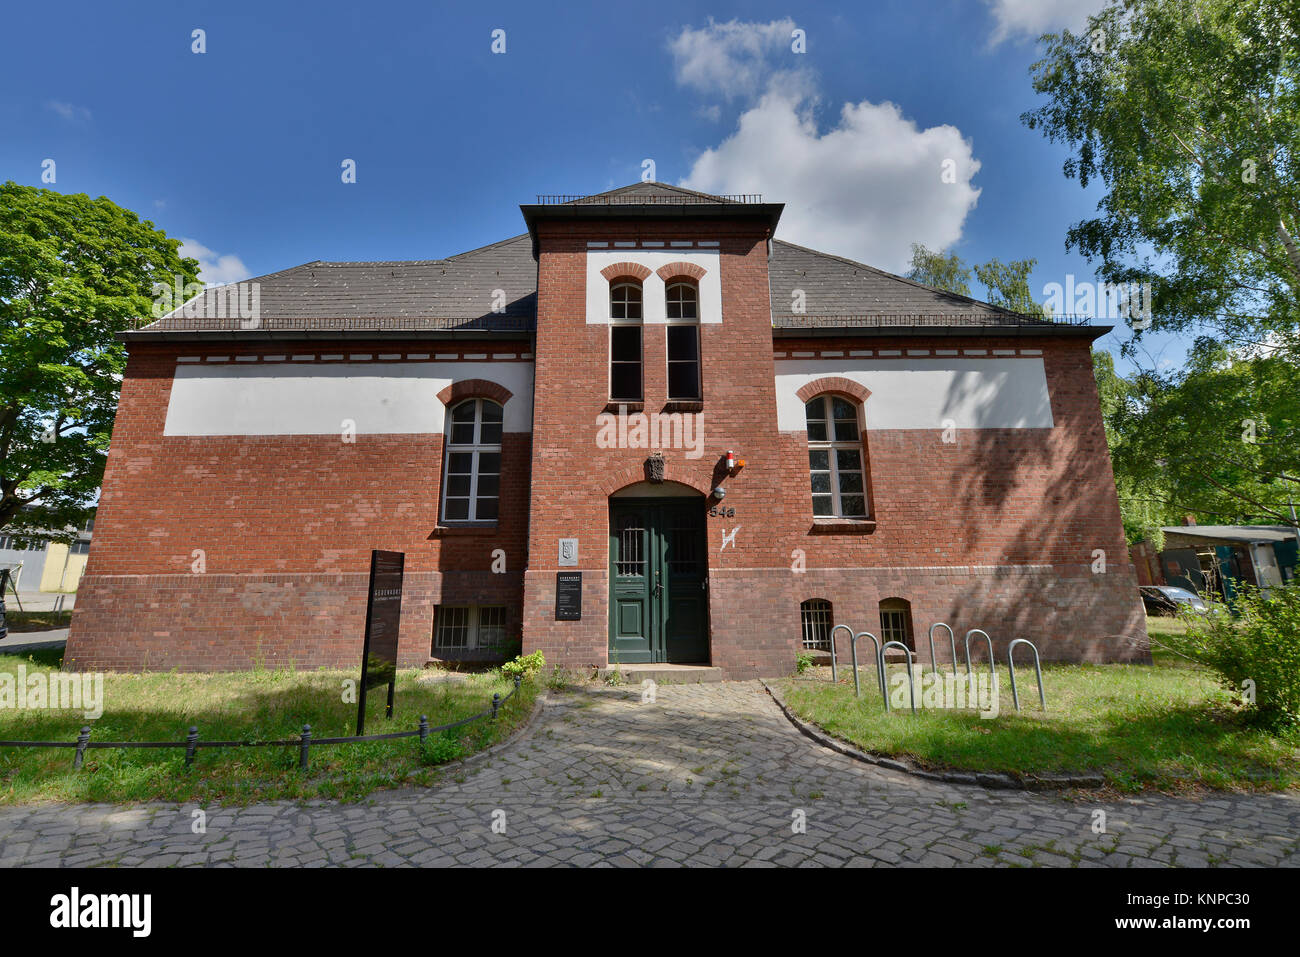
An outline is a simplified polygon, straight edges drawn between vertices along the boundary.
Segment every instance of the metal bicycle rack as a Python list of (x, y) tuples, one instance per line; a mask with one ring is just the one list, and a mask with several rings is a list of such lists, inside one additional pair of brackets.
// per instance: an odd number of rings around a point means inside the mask
[(886, 696), (883, 659), (879, 640), (874, 634), (864, 631), (852, 636), (850, 643), (854, 674), (855, 696), (860, 698), (860, 686), (858, 672), (858, 660), (856, 650), (856, 641), (863, 636), (871, 638), (875, 647), (875, 653), (879, 688), (883, 698)]
[(835, 626), (831, 631), (829, 641), (830, 645), (832, 676), (832, 682), (837, 684), (837, 663), (835, 643), (835, 636), (836, 632), (842, 629), (848, 633), (852, 642), (853, 633), (852, 629), (847, 625), (841, 624)]
[(932, 666), (936, 673), (941, 673), (935, 653), (934, 638), (934, 630), (939, 627), (945, 628), (949, 633), (954, 676), (956, 675), (958, 666), (954, 632), (950, 626), (943, 622), (936, 622), (930, 626), (928, 636)]
[[(913, 677), (913, 671), (910, 651), (904, 643), (897, 641), (888, 641), (882, 647), (880, 653), (880, 661), (883, 667), (884, 661), (884, 652), (892, 646), (897, 647), (904, 652), (908, 675), (909, 693), (912, 714), (916, 713), (916, 689)], [(887, 692), (884, 697), (887, 712), (890, 708)], [(882, 681), (884, 676), (882, 671)]]
[(988, 650), (991, 681), (996, 685), (995, 662), (993, 644), (989, 635), (981, 629), (973, 628), (968, 631), (964, 639), (966, 666), (966, 673), (969, 684), (973, 679), (970, 649), (970, 643), (972, 636), (979, 634), (985, 638)]
[(1008, 645), (1008, 661), (1013, 698), (1016, 710), (1020, 710), (1014, 667), (1014, 648), (1020, 644), (1028, 645), (1033, 653), (1042, 710), (1046, 713), (1046, 707), (1039, 654), (1035, 645), (1030, 640), (1017, 638)]

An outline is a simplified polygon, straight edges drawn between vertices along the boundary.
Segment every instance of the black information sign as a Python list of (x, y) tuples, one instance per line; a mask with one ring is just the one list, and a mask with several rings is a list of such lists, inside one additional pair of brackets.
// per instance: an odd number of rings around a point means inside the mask
[(367, 690), (372, 687), (388, 684), (386, 717), (391, 718), (393, 713), (404, 564), (404, 553), (376, 550), (372, 550), (361, 679), (358, 700), (357, 734), (362, 735), (364, 730)]
[(582, 592), (582, 572), (557, 572), (555, 620), (568, 621), (581, 620)]

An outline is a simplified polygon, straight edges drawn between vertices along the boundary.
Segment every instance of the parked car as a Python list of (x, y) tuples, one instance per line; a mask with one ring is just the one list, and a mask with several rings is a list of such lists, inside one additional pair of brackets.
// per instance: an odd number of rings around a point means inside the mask
[(1178, 586), (1140, 586), (1140, 592), (1147, 613), (1151, 615), (1172, 616), (1189, 609), (1198, 612), (1208, 612), (1208, 607), (1205, 601), (1193, 591)]

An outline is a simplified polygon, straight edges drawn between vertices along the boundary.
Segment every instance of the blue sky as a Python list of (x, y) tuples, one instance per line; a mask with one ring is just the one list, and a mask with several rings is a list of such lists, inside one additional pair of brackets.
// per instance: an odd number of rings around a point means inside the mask
[[(1066, 228), (1092, 210), (1100, 194), (1062, 177), (1063, 150), (1022, 126), (1018, 116), (1036, 103), (1028, 74), (1040, 30), (1079, 25), (1100, 0), (886, 0), (869, 4), (674, 3), (452, 4), (318, 1), (309, 6), (265, 3), (80, 3), (13, 6), (0, 41), (0, 178), (40, 186), (43, 159), (56, 160), (56, 190), (106, 195), (194, 245), (209, 281), (239, 279), (310, 261), (438, 258), (517, 234), (523, 229), (517, 206), (541, 193), (591, 193), (640, 180), (645, 159), (654, 160), (656, 179), (725, 191), (756, 191), (788, 205), (782, 237), (900, 271), (911, 240), (952, 248), (970, 262), (1035, 257), (1034, 292), (1050, 282), (1092, 280), (1090, 264), (1063, 248)], [(951, 157), (958, 183), (941, 183), (939, 165)], [(340, 182), (345, 158), (357, 162), (356, 184)], [(805, 32), (806, 53), (792, 51), (791, 27)], [(191, 52), (195, 29), (205, 30), (206, 53)], [(505, 54), (491, 52), (496, 29), (505, 30)], [(1114, 333), (1100, 344), (1117, 349)]]

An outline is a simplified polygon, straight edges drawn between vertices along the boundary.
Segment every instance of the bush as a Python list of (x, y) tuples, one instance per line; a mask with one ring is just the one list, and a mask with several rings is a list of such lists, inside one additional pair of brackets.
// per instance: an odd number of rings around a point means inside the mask
[(527, 656), (518, 656), (514, 659), (503, 664), (500, 669), (503, 676), (508, 679), (513, 679), (518, 676), (529, 680), (540, 671), (545, 664), (543, 653), (539, 650)]
[(1266, 598), (1259, 589), (1243, 584), (1234, 601), (1236, 618), (1219, 607), (1207, 615), (1183, 615), (1188, 627), (1185, 635), (1165, 634), (1158, 643), (1216, 672), (1222, 685), (1241, 697), (1256, 724), (1275, 730), (1300, 724), (1300, 583), (1272, 587)]
[(796, 656), (796, 673), (803, 674), (813, 667), (815, 659), (814, 655), (808, 652), (799, 652)]

